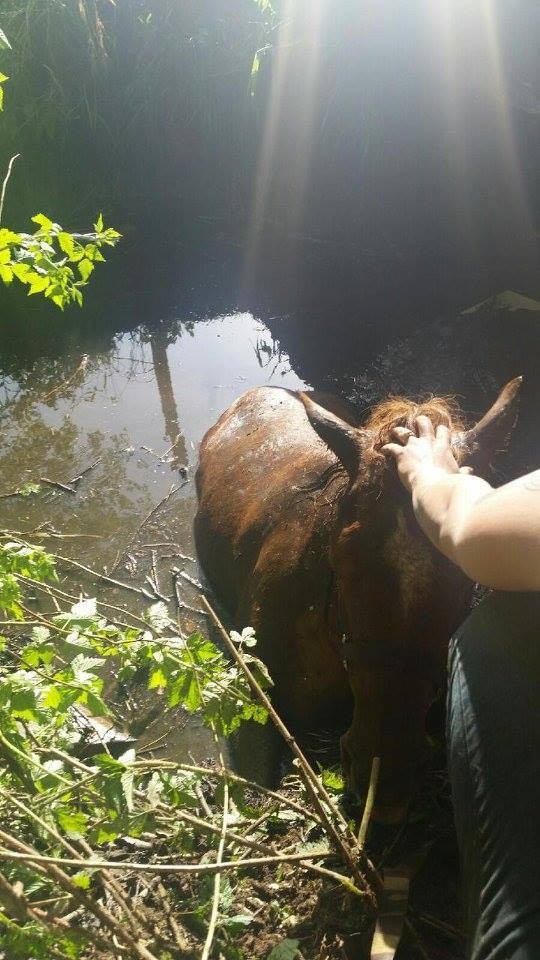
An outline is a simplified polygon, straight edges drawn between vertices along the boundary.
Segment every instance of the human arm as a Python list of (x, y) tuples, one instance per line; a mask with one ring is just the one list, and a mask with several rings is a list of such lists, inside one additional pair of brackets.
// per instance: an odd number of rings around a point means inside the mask
[(461, 471), (453, 455), (447, 427), (439, 426), (435, 432), (429, 418), (421, 417), (417, 421), (418, 437), (398, 428), (394, 434), (396, 442), (387, 444), (384, 450), (395, 458), (400, 479), (411, 494), (415, 515), (422, 529), (439, 550), (458, 565), (474, 581), (502, 590), (540, 590), (540, 471), (536, 471), (495, 489), (480, 478)]

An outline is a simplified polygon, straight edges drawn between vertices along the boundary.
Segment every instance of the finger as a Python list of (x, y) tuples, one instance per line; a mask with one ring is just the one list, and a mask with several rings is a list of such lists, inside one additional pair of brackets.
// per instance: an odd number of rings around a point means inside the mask
[(402, 455), (404, 448), (403, 446), (397, 443), (388, 443), (381, 447), (382, 452), (388, 455), (392, 456), (397, 459)]
[(416, 418), (416, 424), (419, 437), (423, 437), (433, 439), (435, 436), (433, 425), (430, 419), (426, 415), (421, 415)]
[(397, 426), (391, 429), (391, 436), (400, 443), (404, 445), (413, 434), (412, 430), (406, 427), (401, 426)]
[(443, 424), (439, 424), (436, 429), (436, 439), (446, 443), (450, 443), (450, 432), (449, 427)]

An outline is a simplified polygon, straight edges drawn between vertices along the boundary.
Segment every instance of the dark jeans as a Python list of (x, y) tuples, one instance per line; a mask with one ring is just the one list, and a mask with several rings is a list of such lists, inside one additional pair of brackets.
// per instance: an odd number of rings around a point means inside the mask
[(462, 866), (470, 960), (540, 960), (540, 594), (491, 594), (471, 613), (451, 643), (449, 666), (448, 733), (449, 764)]

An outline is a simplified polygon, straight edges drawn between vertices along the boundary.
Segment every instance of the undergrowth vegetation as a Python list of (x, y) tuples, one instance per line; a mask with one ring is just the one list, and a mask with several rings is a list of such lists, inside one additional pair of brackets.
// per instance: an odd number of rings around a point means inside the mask
[[(340, 789), (335, 779), (316, 775), (291, 737), (297, 770), (276, 792), (252, 783), (225, 767), (221, 741), (247, 721), (266, 723), (269, 713), (279, 729), (283, 726), (264, 694), (272, 684), (265, 667), (252, 651), (257, 641), (251, 628), (229, 636), (219, 626), (228, 655), (199, 631), (186, 634), (161, 600), (137, 614), (88, 598), (73, 598), (59, 582), (54, 556), (4, 532), (0, 552), (0, 606), (4, 612), (0, 659), (0, 953), (9, 958), (137, 957), (146, 960), (180, 957), (270, 958), (334, 956), (329, 930), (307, 925), (300, 905), (295, 919), (290, 886), (295, 875), (303, 877), (303, 900), (320, 909), (325, 883), (343, 900), (342, 925), (334, 945), (342, 943), (347, 927), (357, 933), (370, 915), (372, 901), (363, 853), (327, 790)], [(119, 734), (131, 690), (141, 686), (163, 698), (164, 707), (196, 711), (215, 739), (216, 762), (204, 767), (170, 760), (159, 750), (139, 751), (136, 740)], [(300, 953), (296, 926), (313, 946)]]

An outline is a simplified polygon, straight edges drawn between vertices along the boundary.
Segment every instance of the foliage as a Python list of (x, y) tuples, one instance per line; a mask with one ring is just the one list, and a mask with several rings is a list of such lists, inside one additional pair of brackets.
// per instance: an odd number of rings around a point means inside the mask
[(55, 579), (56, 575), (53, 561), (41, 547), (36, 547), (21, 543), (7, 541), (0, 549), (0, 609), (17, 619), (24, 619), (24, 613), (21, 604), (22, 595), (20, 583), (21, 578), (31, 579), (41, 582)]
[[(18, 838), (41, 853), (66, 856), (66, 845), (90, 844), (93, 850), (158, 830), (178, 857), (192, 852), (195, 840), (194, 830), (182, 822), (182, 811), (197, 808), (200, 776), (169, 763), (139, 761), (132, 745), (113, 757), (105, 731), (122, 723), (121, 710), (112, 705), (142, 685), (162, 696), (168, 705), (199, 712), (203, 722), (219, 735), (229, 735), (246, 720), (267, 721), (266, 711), (254, 701), (242, 671), (199, 631), (183, 637), (163, 602), (154, 603), (144, 614), (144, 623), (134, 626), (108, 621), (99, 611), (96, 599), (82, 599), (67, 609), (32, 614), (21, 595), (29, 583), (50, 584), (43, 589), (55, 591), (54, 559), (41, 549), (12, 538), (0, 548), (0, 606), (21, 626), (6, 626), (0, 647), (0, 819), (3, 831), (11, 823)], [(0, 911), (1, 944), (11, 957), (49, 956), (51, 948), (64, 957), (78, 957), (88, 938), (80, 929), (74, 937), (69, 926), (60, 932), (48, 923), (19, 923)], [(55, 895), (51, 876), (34, 871), (29, 865), (6, 863), (0, 865), (9, 885), (23, 884), (27, 904)], [(251, 920), (222, 905), (222, 924), (230, 936)], [(70, 877), (78, 890), (92, 890), (98, 880), (90, 870), (79, 870)], [(247, 651), (243, 655), (263, 688), (271, 685), (265, 666)], [(193, 906), (204, 923), (210, 908), (202, 886)], [(233, 789), (237, 809), (249, 810), (241, 790)], [(252, 629), (238, 636), (241, 644), (254, 645)]]
[(86, 285), (96, 263), (105, 261), (101, 250), (102, 246), (114, 246), (121, 236), (116, 230), (104, 227), (101, 214), (95, 226), (95, 232), (87, 234), (74, 234), (66, 231), (43, 214), (38, 214), (31, 219), (39, 226), (34, 234), (17, 233), (0, 227), (0, 280), (9, 285), (15, 278), (28, 287), (28, 295), (40, 293), (61, 309), (73, 302), (81, 306), (83, 302), (82, 288)]

